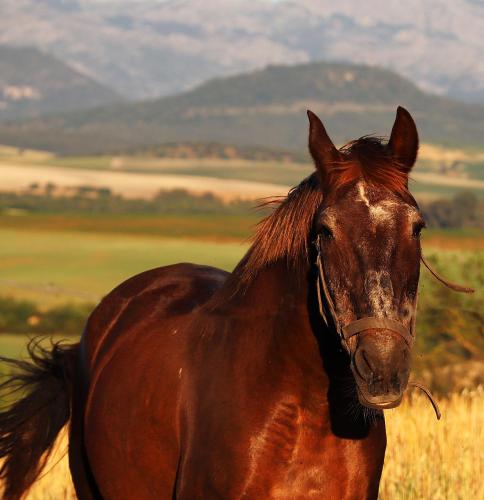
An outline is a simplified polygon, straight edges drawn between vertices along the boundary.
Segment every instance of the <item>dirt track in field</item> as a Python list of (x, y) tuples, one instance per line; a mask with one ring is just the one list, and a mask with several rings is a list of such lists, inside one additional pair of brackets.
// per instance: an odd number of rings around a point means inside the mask
[[(286, 195), (290, 187), (285, 185), (245, 180), (219, 178), (215, 177), (156, 173), (147, 173), (64, 167), (41, 165), (36, 166), (13, 162), (0, 163), (0, 191), (20, 191), (26, 189), (33, 183), (44, 185), (48, 183), (53, 183), (59, 188), (73, 188), (83, 186), (99, 188), (109, 188), (114, 193), (127, 198), (151, 198), (161, 190), (184, 189), (192, 193), (199, 194), (211, 192), (227, 201), (235, 199), (252, 199)], [(417, 173), (410, 175), (417, 184), (459, 188), (468, 188), (484, 190), (484, 181), (459, 177), (453, 177), (431, 173)]]
[(133, 173), (129, 172), (118, 172), (44, 166), (30, 166), (19, 164), (0, 164), (0, 191), (18, 191), (26, 189), (33, 183), (44, 185), (50, 182), (61, 188), (69, 188), (83, 186), (87, 186), (99, 188), (110, 188), (113, 193), (119, 194), (127, 198), (151, 198), (161, 190), (183, 189), (196, 194), (211, 192), (225, 200), (262, 198), (270, 196), (283, 196), (287, 194), (289, 186), (251, 181), (182, 175)]

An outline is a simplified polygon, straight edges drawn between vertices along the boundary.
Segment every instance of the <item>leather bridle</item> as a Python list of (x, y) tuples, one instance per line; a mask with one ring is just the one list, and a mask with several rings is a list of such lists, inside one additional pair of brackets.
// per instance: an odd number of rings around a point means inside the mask
[[(318, 272), (317, 285), (317, 291), (319, 310), (322, 319), (329, 328), (333, 326), (337, 332), (341, 340), (343, 346), (351, 355), (351, 351), (348, 342), (349, 339), (365, 330), (372, 329), (386, 329), (396, 333), (402, 337), (410, 349), (412, 347), (415, 337), (415, 331), (416, 311), (415, 311), (410, 329), (400, 322), (389, 318), (384, 318), (371, 316), (360, 318), (345, 325), (342, 325), (337, 315), (333, 300), (331, 296), (325, 275), (322, 259), (322, 252), (321, 235), (319, 234), (314, 242), (317, 252), (317, 256), (316, 263)], [(421, 255), (421, 260), (425, 266), (438, 281), (455, 291), (466, 293), (473, 293), (474, 289), (449, 282), (440, 276)]]

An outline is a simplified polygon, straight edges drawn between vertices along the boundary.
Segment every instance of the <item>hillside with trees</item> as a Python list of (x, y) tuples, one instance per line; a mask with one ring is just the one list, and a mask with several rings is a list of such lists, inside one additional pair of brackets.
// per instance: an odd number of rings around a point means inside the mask
[(161, 99), (104, 106), (88, 110), (61, 114), (18, 123), (0, 125), (0, 142), (14, 146), (48, 150), (64, 154), (85, 154), (120, 151), (129, 148), (138, 148), (171, 142), (216, 142), (238, 146), (257, 146), (297, 151), (306, 149), (307, 133), (306, 109), (310, 108), (321, 116), (335, 142), (341, 143), (368, 133), (386, 135), (391, 131), (397, 105), (403, 105), (413, 113), (418, 125), (422, 141), (462, 147), (480, 145), (484, 136), (484, 107), (465, 104), (423, 92), (411, 82), (388, 70), (366, 66), (337, 63), (313, 63), (294, 66), (272, 66), (262, 70), (227, 78), (215, 79), (189, 92)]
[(30, 117), (36, 117), (43, 114), (87, 108), (121, 100), (119, 94), (102, 84), (84, 75), (52, 56), (30, 47), (13, 47), (0, 45), (0, 121), (13, 120)]

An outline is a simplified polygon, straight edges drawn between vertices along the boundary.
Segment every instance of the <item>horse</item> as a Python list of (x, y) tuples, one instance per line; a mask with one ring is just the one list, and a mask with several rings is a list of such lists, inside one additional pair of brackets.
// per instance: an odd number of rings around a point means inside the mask
[(31, 361), (11, 361), (19, 370), (1, 386), (2, 393), (20, 388), (24, 396), (0, 412), (0, 455), (4, 460), (0, 475), (5, 483), (4, 499), (20, 499), (41, 473), (57, 435), (64, 426), (69, 425), (69, 464), (78, 499), (295, 499), (300, 498), (377, 499), (386, 446), (384, 410), (398, 406), (408, 384), (415, 323), (421, 254), (420, 233), (426, 224), (408, 187), (409, 174), (417, 159), (419, 140), (415, 122), (407, 110), (398, 107), (389, 142), (367, 135), (336, 149), (320, 119), (309, 110), (309, 149), (316, 170), (288, 193), (258, 226), (251, 247), (232, 273), (201, 265), (182, 263), (150, 270), (129, 279), (110, 292), (91, 313), (79, 344), (31, 348)]

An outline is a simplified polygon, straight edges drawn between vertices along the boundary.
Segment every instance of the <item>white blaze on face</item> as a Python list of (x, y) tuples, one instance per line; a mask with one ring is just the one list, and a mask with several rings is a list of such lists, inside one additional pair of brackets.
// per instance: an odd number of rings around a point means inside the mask
[[(365, 289), (368, 296), (368, 300), (372, 315), (376, 317), (384, 317), (397, 318), (398, 314), (394, 307), (393, 298), (394, 293), (389, 269), (375, 270), (370, 270), (367, 270), (365, 278)], [(388, 200), (384, 200), (377, 202), (371, 202), (364, 182), (360, 181), (357, 186), (358, 192), (358, 196), (357, 200), (364, 203), (368, 209), (368, 223), (372, 232), (375, 232), (379, 225), (393, 226), (397, 220), (395, 212), (399, 208), (396, 201)], [(391, 249), (389, 248), (382, 250), (382, 260), (385, 261), (389, 255)], [(385, 262), (380, 263), (385, 267)]]
[(383, 223), (390, 224), (395, 222), (394, 212), (398, 209), (398, 205), (395, 201), (389, 200), (384, 200), (377, 203), (371, 203), (367, 195), (364, 181), (360, 181), (357, 186), (358, 188), (358, 199), (368, 207), (369, 217), (370, 223), (376, 226), (377, 225)]

